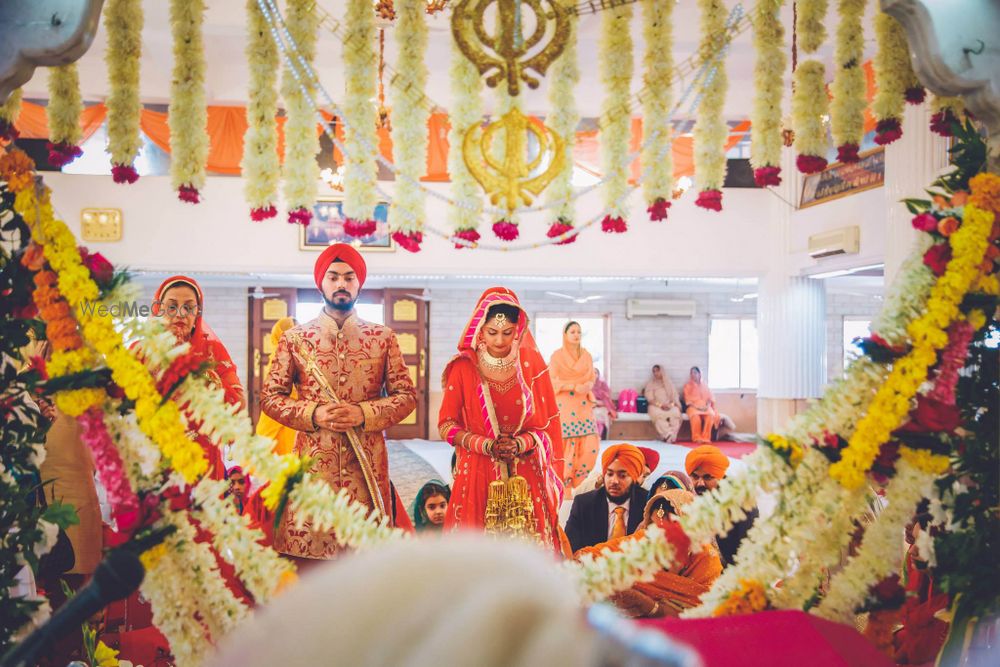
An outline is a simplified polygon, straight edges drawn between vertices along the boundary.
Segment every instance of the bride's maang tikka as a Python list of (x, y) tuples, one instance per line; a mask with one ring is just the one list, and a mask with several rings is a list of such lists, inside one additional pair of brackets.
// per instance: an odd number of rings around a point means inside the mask
[(505, 327), (508, 323), (508, 319), (505, 313), (501, 312), (497, 312), (493, 317), (493, 321), (496, 327), (501, 328)]

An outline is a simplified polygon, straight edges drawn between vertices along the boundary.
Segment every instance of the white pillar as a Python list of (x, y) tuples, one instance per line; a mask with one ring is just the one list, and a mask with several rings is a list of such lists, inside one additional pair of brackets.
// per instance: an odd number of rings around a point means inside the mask
[(929, 131), (930, 107), (926, 103), (919, 106), (905, 105), (902, 127), (904, 132), (900, 139), (885, 148), (885, 180), (884, 189), (887, 205), (885, 265), (885, 281), (888, 286), (902, 263), (912, 251), (919, 234), (911, 225), (912, 216), (901, 201), (907, 198), (926, 198), (925, 190), (948, 165), (947, 140)]

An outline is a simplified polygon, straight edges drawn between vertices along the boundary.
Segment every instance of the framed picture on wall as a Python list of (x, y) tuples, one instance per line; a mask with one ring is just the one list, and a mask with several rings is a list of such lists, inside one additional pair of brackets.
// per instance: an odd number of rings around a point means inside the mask
[(378, 202), (373, 213), (377, 228), (372, 235), (360, 238), (348, 236), (344, 231), (343, 199), (339, 197), (321, 197), (313, 204), (313, 218), (308, 226), (300, 226), (299, 249), (321, 251), (328, 246), (335, 243), (350, 243), (362, 251), (385, 252), (393, 252), (395, 248), (387, 222), (389, 206), (388, 202)]

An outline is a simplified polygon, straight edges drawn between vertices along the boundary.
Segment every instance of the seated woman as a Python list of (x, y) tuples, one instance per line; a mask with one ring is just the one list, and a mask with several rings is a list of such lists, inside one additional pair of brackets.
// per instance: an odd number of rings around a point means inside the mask
[(448, 505), (451, 494), (450, 488), (440, 480), (435, 479), (429, 481), (422, 486), (415, 497), (412, 507), (413, 526), (417, 532), (441, 532), (443, 528)]
[(650, 497), (654, 496), (659, 492), (674, 489), (679, 489), (694, 493), (692, 481), (687, 474), (681, 471), (672, 470), (666, 472), (653, 483), (650, 488)]
[(682, 489), (665, 489), (652, 496), (647, 502), (641, 527), (634, 534), (577, 551), (577, 558), (588, 553), (597, 555), (606, 550), (617, 551), (625, 541), (641, 539), (649, 526), (655, 524), (666, 531), (668, 539), (674, 546), (677, 556), (672, 567), (656, 573), (652, 581), (636, 584), (630, 589), (614, 595), (611, 600), (626, 616), (651, 618), (678, 615), (683, 611), (697, 605), (702, 594), (706, 593), (722, 571), (720, 555), (714, 544), (707, 545), (697, 552), (692, 551), (690, 543), (677, 523), (672, 520), (671, 515), (682, 516), (683, 507), (694, 500), (694, 494)]
[(715, 399), (707, 384), (702, 381), (702, 375), (699, 367), (691, 367), (689, 381), (684, 385), (683, 396), (690, 423), (692, 441), (696, 443), (707, 443), (711, 442), (712, 429), (719, 426), (720, 420), (719, 414), (715, 407)]

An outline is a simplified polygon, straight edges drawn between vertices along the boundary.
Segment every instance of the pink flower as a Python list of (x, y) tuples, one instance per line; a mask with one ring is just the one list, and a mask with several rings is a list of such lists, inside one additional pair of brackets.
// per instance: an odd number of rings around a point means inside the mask
[(668, 211), (672, 203), (672, 202), (661, 197), (655, 200), (647, 209), (651, 221), (659, 221), (666, 220), (668, 216)]
[(77, 145), (66, 143), (53, 144), (52, 142), (47, 142), (46, 146), (49, 151), (48, 161), (51, 166), (58, 169), (70, 163), (82, 155), (82, 149)]
[[(573, 225), (557, 220), (551, 224), (549, 229), (545, 235), (549, 238), (555, 238), (573, 230)], [(556, 245), (565, 245), (573, 243), (577, 240), (579, 234), (573, 234), (560, 241), (556, 242)]]
[(940, 276), (944, 274), (948, 264), (952, 258), (952, 250), (949, 244), (945, 243), (939, 243), (929, 248), (926, 252), (923, 259), (924, 264), (929, 267), (936, 276)]
[(918, 85), (906, 89), (904, 95), (906, 102), (912, 105), (918, 105), (924, 102), (926, 95), (926, 91), (923, 86)]
[(952, 324), (948, 331), (949, 335), (949, 341), (947, 345), (942, 351), (933, 389), (928, 393), (928, 397), (944, 404), (954, 405), (955, 401), (955, 389), (957, 384), (959, 371), (964, 367), (968, 349), (974, 335), (974, 329), (968, 321), (959, 321)]
[[(476, 229), (466, 229), (456, 232), (452, 237), (464, 240), (474, 244), (480, 240), (481, 236)], [(455, 243), (454, 245), (456, 249), (461, 249), (469, 247), (460, 243)]]
[(79, 250), (83, 264), (87, 267), (96, 283), (103, 286), (110, 282), (114, 274), (114, 267), (110, 262), (99, 253), (90, 253), (87, 248), (81, 246)]
[(919, 231), (928, 232), (932, 232), (937, 231), (938, 225), (937, 219), (933, 214), (925, 212), (914, 217), (911, 222), (913, 227)]
[(507, 220), (499, 220), (493, 224), (492, 228), (495, 235), (502, 240), (507, 241), (513, 241), (519, 237), (519, 229), (517, 225)]
[(605, 233), (623, 233), (627, 231), (627, 223), (622, 217), (613, 217), (609, 214), (602, 220), (601, 227)]
[(288, 212), (287, 222), (290, 224), (299, 224), (305, 226), (309, 224), (312, 219), (313, 215), (311, 210), (305, 207), (299, 207)]
[(759, 187), (776, 186), (780, 185), (782, 181), (780, 175), (782, 169), (778, 166), (765, 166), (757, 168), (754, 172), (754, 176), (755, 182)]
[(719, 190), (704, 190), (699, 193), (695, 203), (698, 206), (707, 210), (712, 210), (718, 212), (722, 210), (722, 192)]
[(373, 220), (369, 219), (361, 220), (347, 218), (344, 223), (344, 230), (346, 234), (353, 237), (360, 238), (372, 235), (377, 230), (377, 223)]
[(139, 179), (139, 174), (133, 165), (116, 164), (112, 166), (112, 174), (114, 182), (120, 184), (131, 184), (135, 182)]
[(250, 214), (251, 220), (258, 222), (271, 218), (276, 217), (277, 213), (276, 207), (272, 205), (269, 205), (265, 207), (258, 207), (251, 209)]
[(133, 523), (132, 515), (139, 511), (139, 500), (125, 475), (123, 462), (105, 425), (102, 411), (95, 406), (76, 418), (81, 427), (80, 435), (81, 441), (90, 449), (98, 476), (107, 493), (109, 505), (115, 509), (115, 514), (120, 516)]
[(818, 173), (824, 170), (827, 165), (827, 161), (824, 157), (812, 155), (799, 154), (796, 159), (796, 164), (797, 168), (801, 173), (806, 174)]
[(196, 204), (200, 203), (200, 195), (199, 190), (191, 185), (182, 185), (178, 190), (178, 197), (180, 201), (188, 203)]
[(859, 161), (859, 146), (855, 143), (847, 143), (838, 147), (837, 160), (843, 163), (853, 163)]
[(900, 120), (896, 118), (889, 118), (878, 121), (876, 128), (876, 135), (874, 139), (878, 145), (888, 145), (899, 139), (902, 135)]
[(931, 131), (943, 137), (950, 137), (954, 136), (953, 127), (960, 122), (951, 109), (944, 109), (933, 114), (930, 121), (930, 127)]
[(409, 252), (415, 253), (420, 251), (423, 238), (422, 232), (417, 231), (406, 233), (399, 231), (395, 231), (392, 236), (396, 243)]

